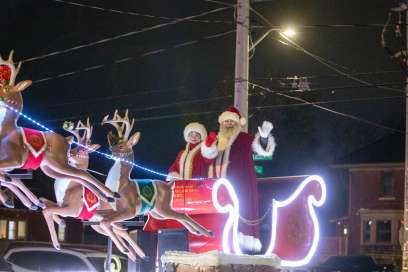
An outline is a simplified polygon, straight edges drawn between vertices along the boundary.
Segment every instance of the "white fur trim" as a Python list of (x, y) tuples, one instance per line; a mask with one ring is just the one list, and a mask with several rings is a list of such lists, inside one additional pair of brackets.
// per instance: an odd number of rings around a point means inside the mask
[(201, 146), (201, 152), (203, 157), (209, 159), (213, 159), (218, 155), (218, 151), (217, 148), (216, 143), (213, 143), (212, 146), (208, 147), (204, 144), (206, 143), (202, 143)]
[(202, 141), (207, 138), (207, 132), (205, 127), (201, 124), (197, 122), (192, 122), (194, 123), (189, 123), (185, 128), (183, 133), (185, 141), (188, 142), (188, 134), (193, 131), (198, 133), (201, 135), (201, 139)]
[(57, 204), (60, 206), (62, 206), (65, 194), (66, 191), (70, 183), (70, 180), (68, 179), (56, 179), (54, 182), (54, 188), (56, 199)]
[[(280, 268), (281, 264), (280, 258), (274, 254), (270, 256), (260, 255), (248, 255), (244, 254), (240, 255), (232, 254), (227, 254), (220, 251), (214, 251), (216, 250), (203, 253), (195, 254), (197, 253), (178, 251), (166, 251), (164, 255), (161, 256), (161, 260), (163, 264), (181, 264), (191, 266), (193, 267), (192, 270), (208, 271), (219, 270), (219, 266), (224, 265), (229, 267), (233, 264), (236, 265), (250, 265), (251, 267), (259, 265), (275, 267), (276, 268)], [(211, 267), (216, 269), (206, 269)]]
[(240, 119), (239, 115), (233, 112), (227, 111), (225, 111), (219, 116), (218, 121), (220, 124), (224, 121), (228, 120), (232, 120), (238, 123), (240, 123)]
[(238, 234), (238, 241), (241, 248), (251, 252), (254, 253), (260, 252), (262, 247), (261, 241), (257, 238), (253, 236), (246, 235), (240, 232)]
[(166, 181), (169, 181), (178, 180), (176, 179), (180, 177), (179, 173), (175, 172), (169, 172), (167, 176), (166, 177)]
[(257, 133), (252, 143), (252, 148), (255, 153), (262, 156), (270, 156), (273, 154), (276, 147), (276, 143), (274, 137), (271, 135), (268, 136), (268, 140), (267, 145), (265, 149), (263, 148), (260, 142), (260, 135), (261, 134)]

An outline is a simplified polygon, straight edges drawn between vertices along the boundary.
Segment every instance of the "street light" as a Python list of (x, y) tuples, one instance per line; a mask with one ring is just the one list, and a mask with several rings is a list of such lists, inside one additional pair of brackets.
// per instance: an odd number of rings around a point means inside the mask
[(280, 34), (285, 37), (294, 37), (296, 35), (296, 31), (292, 28), (291, 29), (290, 27), (286, 29), (282, 32)]

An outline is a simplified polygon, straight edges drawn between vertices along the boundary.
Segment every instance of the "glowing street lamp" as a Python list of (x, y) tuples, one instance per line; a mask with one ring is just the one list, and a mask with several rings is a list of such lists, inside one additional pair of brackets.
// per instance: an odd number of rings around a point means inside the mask
[(288, 37), (294, 37), (296, 35), (296, 31), (292, 28), (288, 28), (279, 34), (283, 35), (281, 36)]

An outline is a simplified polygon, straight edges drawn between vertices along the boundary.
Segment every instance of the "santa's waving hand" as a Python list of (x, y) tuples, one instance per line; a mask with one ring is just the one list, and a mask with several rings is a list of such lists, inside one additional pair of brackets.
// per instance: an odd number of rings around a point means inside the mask
[(273, 153), (276, 147), (276, 145), (274, 137), (270, 134), (273, 128), (273, 127), (272, 123), (268, 121), (264, 121), (261, 128), (258, 125), (258, 133), (256, 134), (252, 144), (252, 147), (253, 151), (259, 155), (264, 156), (271, 156)]

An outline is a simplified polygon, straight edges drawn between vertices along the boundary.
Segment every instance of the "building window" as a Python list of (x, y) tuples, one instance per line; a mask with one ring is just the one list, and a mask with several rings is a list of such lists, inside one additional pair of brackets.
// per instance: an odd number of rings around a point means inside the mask
[(0, 239), (7, 239), (7, 220), (0, 220)]
[(11, 240), (15, 240), (16, 238), (16, 221), (9, 221), (8, 224), (8, 239)]
[(27, 228), (26, 221), (18, 221), (17, 238), (19, 240), (25, 240), (26, 238), (27, 232)]
[(376, 222), (376, 241), (379, 242), (391, 242), (391, 221), (389, 220), (380, 220)]
[(394, 181), (393, 177), (392, 172), (382, 172), (381, 175), (381, 196), (384, 197), (391, 197), (394, 195), (393, 192)]
[(367, 221), (363, 221), (363, 232), (362, 237), (363, 239), (363, 243), (369, 243), (371, 242), (371, 238), (372, 222), (373, 221), (369, 220)]
[(66, 241), (65, 240), (66, 227), (63, 223), (63, 225), (58, 225), (58, 240), (62, 242)]

